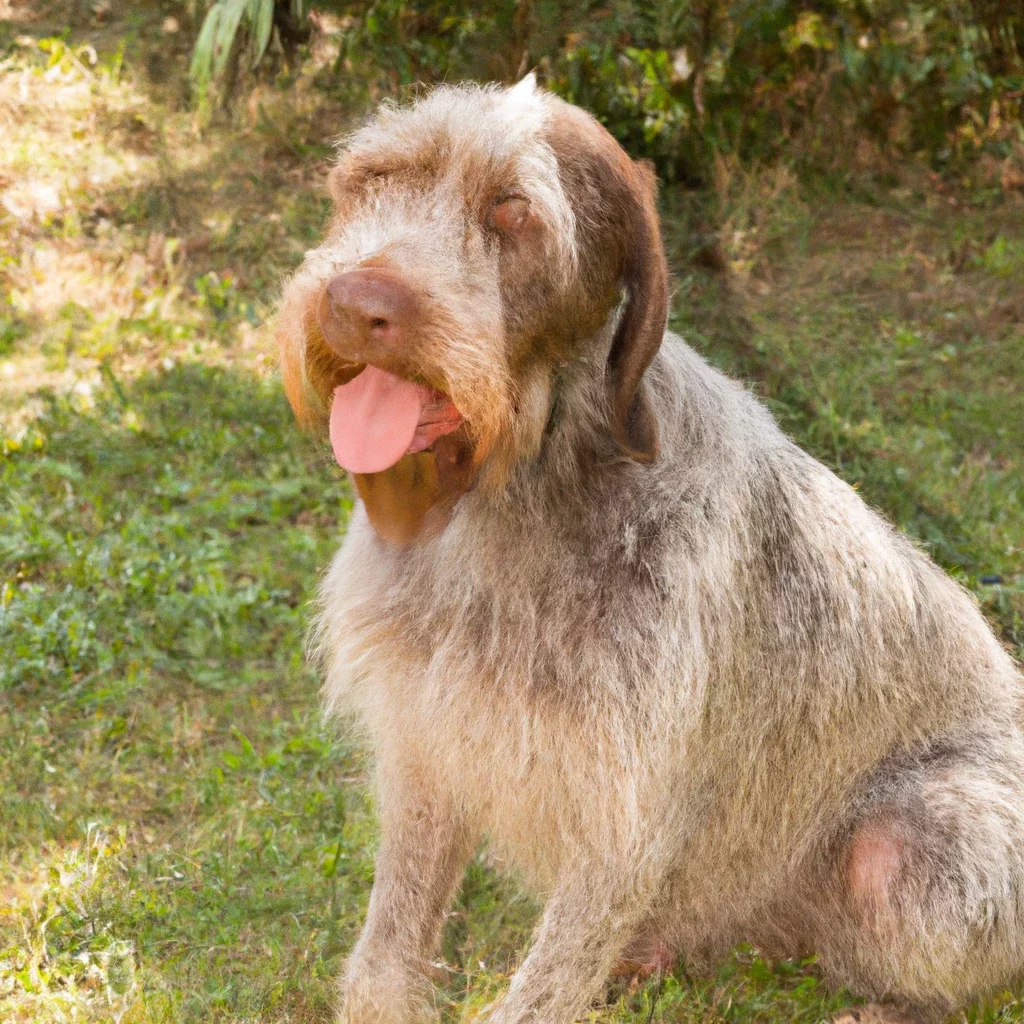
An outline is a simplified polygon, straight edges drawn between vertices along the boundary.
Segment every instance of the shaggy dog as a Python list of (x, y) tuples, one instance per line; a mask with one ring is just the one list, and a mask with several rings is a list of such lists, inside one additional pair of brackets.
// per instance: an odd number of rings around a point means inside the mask
[(427, 970), (467, 860), (484, 836), (497, 858), (546, 900), (532, 946), (490, 1018), (496, 1024), (567, 1024), (588, 1008), (616, 963), (707, 958), (743, 939), (779, 953), (817, 952), (825, 976), (883, 1004), (876, 1017), (943, 1011), (1014, 980), (1024, 963), (1024, 756), (1020, 676), (969, 595), (862, 502), (855, 492), (783, 435), (761, 404), (665, 330), (668, 286), (650, 167), (632, 162), (591, 116), (538, 89), (531, 77), (513, 88), (441, 87), (407, 108), (388, 106), (349, 140), (329, 181), (336, 208), (325, 238), (287, 286), (279, 325), (285, 385), (300, 420), (329, 434), (338, 461), (352, 472), (361, 500), (323, 587), (316, 645), (325, 667), (327, 707), (357, 718), (374, 749), (382, 839), (365, 928), (343, 973), (341, 1020), (407, 1022), (429, 1012)]

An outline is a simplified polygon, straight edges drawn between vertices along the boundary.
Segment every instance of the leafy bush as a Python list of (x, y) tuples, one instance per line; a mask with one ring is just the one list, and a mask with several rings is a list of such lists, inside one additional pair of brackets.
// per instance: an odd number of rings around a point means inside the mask
[[(1024, 91), (1024, 2), (1020, 0), (815, 0), (688, 0), (642, 4), (619, 0), (578, 4), (555, 0), (501, 0), (492, 4), (442, 3), (437, 0), (358, 0), (349, 4), (315, 3), (315, 9), (345, 14), (334, 22), (339, 49), (334, 75), (365, 99), (400, 92), (420, 82), (474, 78), (511, 80), (533, 66), (551, 89), (593, 111), (634, 154), (650, 157), (668, 179), (707, 180), (715, 153), (735, 154), (742, 162), (772, 160), (785, 153), (829, 167), (855, 163), (858, 153), (924, 156), (940, 168), (978, 154), (1020, 166), (1024, 153), (1021, 98)], [(216, 0), (200, 33), (193, 70), (199, 81), (212, 53), (214, 75), (226, 66), (229, 36), (245, 23), (255, 60), (265, 50), (272, 0)], [(1021, 175), (1003, 175), (1014, 186)]]
[[(306, 15), (304, 0), (216, 0), (207, 11), (194, 47), (190, 73), (200, 104), (205, 104), (211, 87), (223, 87), (232, 70), (232, 58), (253, 68), (260, 64), (273, 41), (282, 50), (288, 42), (295, 42), (295, 24)], [(300, 32), (298, 37), (309, 34)]]

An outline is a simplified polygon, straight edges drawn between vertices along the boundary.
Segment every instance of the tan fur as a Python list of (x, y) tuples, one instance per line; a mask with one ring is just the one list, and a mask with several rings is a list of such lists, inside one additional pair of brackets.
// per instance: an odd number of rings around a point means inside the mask
[[(301, 416), (320, 420), (344, 363), (325, 354), (307, 313), (329, 276), (361, 265), (386, 265), (432, 297), (407, 365), (442, 382), (467, 418), (482, 462), (478, 484), (458, 499), (443, 530), (399, 552), (375, 533), (360, 505), (323, 587), (314, 647), (324, 666), (326, 707), (359, 723), (376, 755), (382, 842), (365, 930), (345, 968), (341, 1020), (405, 1022), (431, 1012), (427, 970), (464, 863), (482, 836), (498, 860), (547, 901), (534, 941), (492, 1021), (567, 1024), (585, 1011), (619, 957), (664, 961), (666, 948), (697, 962), (743, 939), (786, 954), (818, 950), (825, 975), (859, 993), (927, 1010), (948, 1008), (1014, 979), (1024, 963), (1024, 748), (1020, 673), (990, 631), (972, 598), (863, 503), (854, 491), (790, 442), (750, 394), (706, 365), (675, 335), (661, 335), (667, 296), (649, 172), (632, 164), (591, 117), (524, 83), (514, 90), (442, 87), (409, 108), (387, 108), (347, 143), (332, 183), (339, 211), (325, 238), (287, 289), (279, 328), (289, 393)], [(491, 212), (512, 197), (529, 205), (525, 216)]]

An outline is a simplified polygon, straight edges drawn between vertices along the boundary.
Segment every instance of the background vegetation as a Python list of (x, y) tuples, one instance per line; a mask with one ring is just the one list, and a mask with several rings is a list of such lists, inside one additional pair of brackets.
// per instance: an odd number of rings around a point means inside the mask
[[(295, 430), (275, 380), (268, 328), (280, 279), (318, 235), (327, 209), (321, 185), (333, 141), (375, 101), (441, 78), (514, 78), (532, 66), (549, 86), (595, 110), (634, 153), (654, 158), (666, 183), (662, 209), (676, 281), (672, 322), (708, 359), (751, 382), (796, 439), (855, 485), (976, 593), (1007, 644), (1024, 656), (1024, 188), (1020, 4), (997, 1), (619, 4), (366, 2), (299, 5), (291, 1), (0, 3), (0, 645), (0, 1016), (4, 1022), (329, 1021), (332, 978), (357, 931), (371, 881), (374, 823), (360, 750), (318, 720), (315, 679), (301, 660), (301, 640), (315, 581), (343, 531), (351, 497), (327, 454)], [(769, 963), (741, 948), (711, 977), (686, 973), (610, 991), (596, 1021), (816, 1022), (844, 1001), (821, 990), (812, 964)], [(438, 1006), (445, 1021), (476, 1018), (507, 981), (536, 910), (479, 857), (450, 919)], [(1024, 1020), (1015, 991), (967, 1012), (968, 1021)]]
[(1024, 185), (1024, 141), (1020, 122), (1024, 92), (1024, 4), (1017, 0), (684, 0), (677, 2), (618, 0), (505, 0), (485, 5), (464, 0), (326, 0), (215, 0), (205, 16), (191, 63), (191, 77), (202, 104), (214, 93), (224, 100), (241, 75), (262, 64), (273, 68), (319, 25), (333, 25), (339, 50), (327, 74), (345, 76), (354, 97), (373, 99), (423, 82), (466, 77), (511, 81), (533, 68), (548, 87), (593, 111), (632, 153), (653, 159), (665, 180), (708, 184), (715, 159), (732, 155), (746, 162), (785, 158), (803, 168), (851, 169), (883, 159), (922, 158), (936, 168), (959, 169), (983, 157), (977, 173), (991, 185)]

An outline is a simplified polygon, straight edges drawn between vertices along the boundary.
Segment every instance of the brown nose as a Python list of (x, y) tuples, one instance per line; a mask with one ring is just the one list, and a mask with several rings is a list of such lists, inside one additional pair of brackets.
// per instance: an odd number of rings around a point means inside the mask
[(407, 338), (416, 314), (417, 300), (412, 288), (397, 274), (385, 268), (360, 268), (337, 275), (327, 282), (320, 300), (317, 313), (320, 328), (326, 341), (342, 358), (363, 362), (370, 362), (401, 347)]

